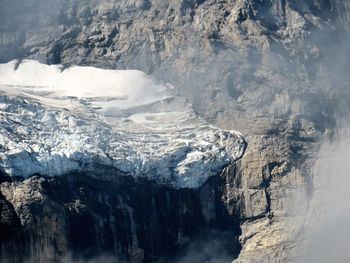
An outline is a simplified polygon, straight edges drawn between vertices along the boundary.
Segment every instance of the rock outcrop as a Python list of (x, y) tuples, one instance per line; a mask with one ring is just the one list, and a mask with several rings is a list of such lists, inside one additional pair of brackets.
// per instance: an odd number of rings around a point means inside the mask
[[(235, 258), (241, 249), (238, 239), (240, 233), (239, 218), (228, 212), (221, 199), (225, 181), (219, 176), (209, 179), (207, 183), (199, 189), (175, 189), (163, 186), (148, 180), (138, 180), (123, 176), (117, 181), (111, 182), (93, 179), (85, 174), (70, 174), (65, 176), (50, 178), (34, 176), (22, 182), (5, 182), (1, 184), (1, 229), (5, 229), (1, 236), (1, 262), (62, 262), (95, 260), (93, 262), (135, 262), (176, 261), (187, 247), (201, 237), (211, 242), (210, 237), (220, 241), (220, 245), (226, 248), (227, 257)], [(209, 260), (216, 257), (215, 252), (207, 251)]]

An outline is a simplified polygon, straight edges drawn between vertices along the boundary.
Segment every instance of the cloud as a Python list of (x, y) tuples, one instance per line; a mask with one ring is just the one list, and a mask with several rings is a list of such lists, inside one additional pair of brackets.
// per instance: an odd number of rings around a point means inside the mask
[(0, 64), (0, 85), (12, 86), (12, 89), (20, 89), (22, 92), (36, 94), (45, 94), (45, 97), (58, 98), (63, 98), (72, 97), (83, 98), (98, 102), (98, 106), (110, 106), (109, 101), (113, 100), (113, 106), (120, 109), (144, 105), (171, 97), (171, 90), (170, 86), (160, 83), (150, 76), (140, 71), (134, 70), (110, 70), (100, 69), (93, 67), (87, 67), (75, 66), (62, 70), (62, 66), (56, 65), (47, 65), (31, 60), (24, 60), (16, 69), (17, 61), (12, 61), (5, 64)]
[(309, 213), (306, 218), (303, 236), (305, 243), (305, 249), (295, 262), (317, 263), (330, 262), (345, 263), (349, 262), (350, 256), (350, 250), (347, 248), (350, 243), (350, 212), (349, 208), (350, 196), (350, 172), (349, 168), (350, 160), (350, 138), (341, 134), (341, 138), (332, 142), (328, 141), (324, 142), (319, 153), (319, 157), (314, 168), (314, 183), (313, 196), (310, 202), (310, 206)]

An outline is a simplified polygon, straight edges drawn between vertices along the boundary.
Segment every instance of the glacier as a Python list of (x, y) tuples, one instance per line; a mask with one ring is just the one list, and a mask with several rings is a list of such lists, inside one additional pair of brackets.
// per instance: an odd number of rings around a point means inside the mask
[(119, 175), (130, 175), (136, 178), (147, 178), (177, 188), (197, 188), (204, 184), (209, 177), (219, 174), (226, 166), (242, 157), (246, 147), (246, 143), (242, 135), (236, 131), (222, 130), (208, 123), (196, 114), (189, 102), (177, 94), (176, 88), (167, 83), (163, 83), (140, 71), (134, 70), (108, 70), (91, 67), (73, 66), (65, 69), (62, 65), (47, 65), (31, 60), (13, 61), (0, 65), (0, 170), (11, 176), (28, 177), (35, 174), (41, 174), (47, 176), (57, 176), (75, 172), (89, 173), (107, 180), (113, 180), (117, 170)]

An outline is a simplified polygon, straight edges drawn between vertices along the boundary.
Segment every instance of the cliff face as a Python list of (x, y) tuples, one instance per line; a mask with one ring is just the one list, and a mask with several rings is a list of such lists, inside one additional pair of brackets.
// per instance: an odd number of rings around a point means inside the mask
[[(221, 258), (228, 260), (235, 258), (241, 249), (238, 240), (240, 232), (237, 210), (229, 212), (221, 200), (224, 184), (224, 175), (212, 178), (198, 190), (186, 189), (177, 190), (159, 185), (148, 180), (137, 181), (127, 177), (121, 177), (114, 183), (93, 179), (85, 174), (71, 174), (63, 177), (47, 178), (35, 176), (22, 182), (5, 182), (1, 184), (1, 230), (1, 262), (62, 262), (94, 260), (96, 262), (116, 261), (121, 262), (168, 262), (186, 257), (186, 248), (201, 238), (210, 244), (215, 240), (220, 243)], [(204, 261), (213, 261), (218, 256), (214, 246), (210, 251), (204, 251), (201, 256)], [(230, 177), (235, 177), (233, 166)]]
[[(0, 62), (6, 62), (15, 58), (33, 58), (49, 64), (86, 65), (117, 69), (140, 69), (176, 86), (180, 95), (191, 101), (196, 112), (206, 120), (222, 128), (240, 130), (248, 142), (246, 153), (235, 168), (234, 176), (223, 176), (230, 171), (228, 167), (222, 174), (224, 187), (219, 191), (210, 183), (201, 190), (181, 191), (158, 189), (153, 191), (159, 195), (169, 195), (175, 205), (170, 213), (162, 198), (155, 214), (163, 223), (149, 218), (142, 223), (125, 208), (121, 214), (113, 215), (118, 210), (99, 200), (97, 206), (107, 206), (106, 215), (90, 215), (95, 197), (88, 198), (84, 205), (76, 204), (80, 183), (76, 183), (70, 194), (71, 198), (61, 202), (54, 210), (68, 216), (60, 219), (60, 245), (58, 251), (71, 251), (80, 257), (84, 248), (96, 246), (105, 251), (131, 258), (134, 254), (150, 261), (153, 254), (158, 258), (175, 252), (181, 242), (179, 236), (194, 237), (194, 234), (206, 230), (210, 221), (241, 228), (240, 243), (242, 247), (238, 260), (245, 262), (281, 262), (287, 261), (302, 225), (302, 215), (306, 210), (313, 183), (310, 170), (321, 140), (325, 135), (331, 137), (336, 123), (336, 116), (343, 116), (349, 100), (344, 92), (348, 82), (345, 58), (349, 54), (346, 48), (350, 7), (347, 1), (334, 0), (270, 1), (241, 0), (237, 1), (192, 0), (174, 1), (137, 0), (133, 1), (47, 1), (33, 0), (24, 2), (3, 0), (0, 18)], [(51, 185), (55, 180), (65, 184), (67, 179), (44, 179), (32, 178), (21, 183), (1, 183), (2, 200), (1, 213), (8, 215), (4, 224), (11, 224), (12, 234), (25, 225), (18, 209), (22, 205), (14, 202), (8, 190), (25, 185), (27, 189), (21, 198), (33, 203), (39, 202), (29, 193), (33, 182)], [(79, 213), (87, 213), (87, 236), (84, 240), (96, 240), (88, 244), (81, 240), (75, 240), (67, 231), (79, 218)], [(127, 201), (120, 197), (116, 202), (121, 208), (126, 204), (134, 211), (152, 211), (153, 194), (138, 195), (127, 191), (125, 196), (147, 200), (147, 209), (133, 207), (139, 202)], [(112, 227), (110, 215), (126, 224), (121, 236), (116, 237), (118, 231), (106, 230), (106, 237), (97, 238), (92, 227), (102, 217), (99, 229)], [(203, 206), (212, 199), (207, 195), (199, 199), (205, 188), (218, 193), (214, 206), (223, 206), (219, 212), (206, 218)], [(164, 228), (166, 234), (159, 236), (148, 226), (143, 227), (146, 234), (135, 233), (147, 220), (156, 224), (155, 228)], [(165, 222), (172, 213), (178, 217), (185, 216), (191, 223), (185, 226), (182, 222), (170, 227)], [(52, 220), (43, 221), (43, 229), (53, 229)], [(29, 230), (24, 231), (25, 235), (33, 235), (37, 229), (30, 224)], [(44, 195), (47, 202), (57, 202), (53, 194)], [(32, 243), (27, 237), (23, 250), (27, 253)], [(181, 206), (194, 208), (183, 214)], [(21, 215), (36, 216), (31, 210)], [(233, 239), (240, 233), (235, 230), (231, 235)], [(107, 198), (117, 198), (117, 193), (113, 193)], [(11, 248), (5, 248), (7, 255), (11, 255)], [(232, 254), (238, 253), (240, 249), (233, 248)], [(60, 255), (51, 251), (45, 255)], [(191, 220), (199, 222), (199, 229)], [(154, 246), (155, 252), (150, 252), (150, 246)], [(38, 243), (44, 248), (45, 240)], [(111, 241), (102, 241), (108, 236)], [(147, 235), (147, 241), (140, 241)], [(36, 211), (43, 213), (42, 207)], [(143, 189), (142, 184), (135, 187)], [(110, 247), (110, 242), (117, 244)]]

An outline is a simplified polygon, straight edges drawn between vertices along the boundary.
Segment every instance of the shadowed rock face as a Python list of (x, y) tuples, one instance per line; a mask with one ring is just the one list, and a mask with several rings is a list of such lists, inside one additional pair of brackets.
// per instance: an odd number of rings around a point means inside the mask
[(1, 262), (22, 262), (27, 259), (31, 262), (61, 262), (94, 259), (99, 262), (107, 258), (112, 261), (125, 262), (155, 262), (172, 259), (199, 237), (211, 237), (220, 241), (220, 245), (227, 248), (227, 253), (232, 259), (238, 255), (240, 248), (238, 240), (240, 229), (236, 211), (229, 213), (222, 199), (224, 177), (217, 176), (211, 179), (199, 190), (187, 189), (176, 190), (147, 181), (136, 181), (130, 177), (121, 176), (119, 182), (108, 182), (92, 179), (83, 174), (72, 174), (63, 177), (49, 178), (35, 176), (21, 182), (4, 182), (1, 186), (0, 206), (1, 220), (0, 224), (1, 234)]
[[(269, 1), (242, 0), (236, 1), (158, 1), (154, 0), (144, 1), (77, 1), (63, 0), (55, 1), (33, 0), (24, 2), (2, 0), (0, 14), (0, 62), (6, 62), (15, 58), (33, 58), (49, 64), (89, 65), (107, 68), (140, 69), (174, 85), (180, 89), (179, 93), (193, 103), (196, 112), (208, 121), (222, 128), (240, 130), (248, 142), (246, 153), (238, 163), (233, 177), (228, 167), (223, 174), (225, 188), (217, 192), (219, 203), (225, 206), (222, 211), (209, 216), (215, 224), (236, 228), (238, 223), (242, 231), (239, 242), (242, 246), (239, 257), (240, 262), (288, 262), (289, 253), (296, 246), (293, 242), (301, 228), (302, 215), (306, 210), (313, 183), (310, 171), (321, 140), (324, 136), (332, 137), (337, 122), (335, 115), (347, 115), (349, 100), (346, 91), (349, 82), (347, 69), (348, 44), (350, 2), (337, 0)], [(143, 253), (143, 259), (151, 260), (150, 254), (158, 258), (175, 253), (179, 247), (174, 240), (184, 235), (178, 229), (187, 229), (186, 235), (192, 237), (196, 234), (209, 229), (207, 211), (213, 210), (203, 208), (210, 198), (199, 198), (205, 189), (216, 191), (210, 182), (199, 191), (175, 190), (161, 188), (148, 183), (131, 183), (128, 191), (122, 187), (125, 183), (115, 187), (125, 194), (108, 193), (106, 199), (95, 199), (104, 192), (101, 181), (92, 184), (96, 189), (87, 192), (97, 192), (85, 201), (78, 195), (80, 187), (90, 188), (91, 184), (70, 179), (73, 183), (68, 183), (68, 178), (42, 179), (35, 177), (20, 183), (1, 183), (3, 210), (15, 221), (2, 220), (12, 234), (23, 228), (26, 239), (23, 249), (27, 254), (39, 244), (47, 243), (42, 239), (36, 243), (30, 238), (41, 231), (58, 232), (56, 253), (52, 240), (47, 250), (32, 254), (53, 259), (72, 252), (72, 258), (98, 255), (98, 251), (112, 251), (122, 257), (136, 258)], [(40, 229), (22, 218), (40, 215), (46, 210), (42, 207), (51, 207), (47, 215), (60, 214), (59, 224), (49, 217)], [(160, 217), (165, 222), (172, 215), (192, 218), (186, 228), (182, 220), (173, 226), (163, 223), (164, 230), (150, 230), (151, 223), (160, 229)], [(91, 225), (104, 229), (104, 223), (110, 227), (111, 217), (124, 222), (113, 230), (96, 231)], [(7, 255), (11, 256), (12, 245), (22, 236), (9, 234), (11, 242), (2, 241)], [(133, 213), (121, 204), (144, 216), (148, 226), (141, 227)], [(16, 202), (11, 195), (12, 189), (20, 189), (21, 197)], [(44, 189), (58, 189), (56, 194), (45, 192), (43, 198), (36, 193)], [(153, 199), (159, 201), (157, 212), (151, 218)], [(80, 236), (73, 236), (69, 229), (82, 227)], [(181, 207), (185, 204), (195, 210), (184, 213)], [(165, 201), (167, 194), (172, 200), (171, 210)], [(139, 207), (137, 200), (145, 200), (146, 207)], [(102, 217), (97, 207), (107, 207)], [(137, 234), (140, 228), (153, 235)], [(35, 212), (30, 212), (27, 204), (34, 204)], [(51, 205), (40, 205), (42, 198)], [(116, 207), (106, 201), (115, 199)], [(180, 238), (182, 243), (187, 244), (187, 238)], [(239, 233), (232, 231), (232, 239)], [(115, 236), (118, 231), (124, 235)]]
[(21, 230), (21, 224), (19, 219), (12, 204), (8, 202), (4, 196), (0, 194), (0, 226), (1, 236), (0, 245), (2, 249), (1, 260), (5, 260), (5, 258), (11, 261), (15, 262), (19, 260), (24, 253), (23, 249), (19, 246), (14, 246), (14, 244), (20, 244), (22, 241), (24, 236)]

